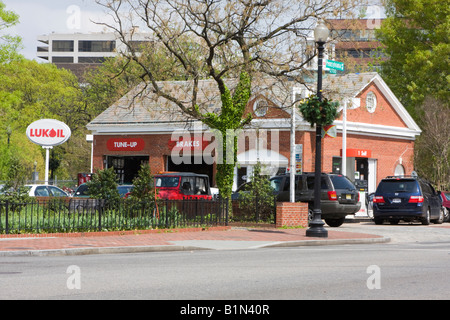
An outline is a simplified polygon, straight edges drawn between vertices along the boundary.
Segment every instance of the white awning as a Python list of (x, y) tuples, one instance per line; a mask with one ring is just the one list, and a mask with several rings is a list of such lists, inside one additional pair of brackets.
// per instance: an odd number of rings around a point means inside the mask
[(258, 161), (262, 166), (281, 167), (287, 167), (289, 162), (287, 158), (275, 151), (271, 150), (264, 149), (260, 150), (252, 149), (237, 155), (238, 164), (243, 166), (250, 165), (256, 165)]

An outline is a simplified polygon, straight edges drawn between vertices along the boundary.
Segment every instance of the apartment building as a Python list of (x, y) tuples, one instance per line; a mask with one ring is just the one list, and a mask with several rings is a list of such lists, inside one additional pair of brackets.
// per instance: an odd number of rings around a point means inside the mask
[[(126, 52), (127, 48), (121, 41), (115, 33), (110, 32), (108, 33), (92, 33), (84, 34), (80, 33), (66, 34), (51, 33), (53, 34), (39, 36), (38, 41), (43, 44), (37, 47), (37, 57), (54, 64), (58, 67), (68, 69), (75, 73), (80, 79), (87, 68), (95, 68), (102, 64), (106, 58), (115, 56), (122, 52)], [(132, 37), (131, 44), (137, 49), (141, 45), (151, 41), (151, 37), (149, 33), (139, 33), (136, 28), (129, 36)]]
[(345, 73), (358, 72), (379, 71), (382, 63), (386, 58), (383, 52), (383, 46), (376, 38), (376, 29), (381, 26), (383, 19), (331, 19), (327, 21), (331, 34), (333, 50), (333, 59), (340, 61), (345, 63)]

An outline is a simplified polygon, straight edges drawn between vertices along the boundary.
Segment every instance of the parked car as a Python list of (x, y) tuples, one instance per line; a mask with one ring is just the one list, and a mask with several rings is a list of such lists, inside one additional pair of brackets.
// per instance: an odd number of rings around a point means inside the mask
[(242, 184), (232, 193), (231, 198), (233, 200), (239, 200), (242, 194), (250, 192), (248, 191), (251, 187), (251, 182), (246, 182)]
[(431, 222), (438, 223), (442, 223), (444, 219), (442, 207), (442, 202), (438, 192), (436, 192), (431, 184), (425, 180), (415, 176), (391, 176), (381, 180), (378, 186), (373, 199), (373, 210), (374, 222), (381, 225), (385, 220), (393, 224), (397, 224), (401, 221), (409, 222), (416, 221), (422, 222), (422, 224), (427, 225)]
[[(359, 211), (361, 207), (359, 200), (359, 193), (353, 183), (346, 177), (342, 175), (322, 173), (321, 178), (321, 205), (322, 217), (329, 226), (334, 227), (338, 227), (343, 224), (347, 215), (352, 215)], [(295, 202), (307, 202), (309, 205), (309, 218), (311, 221), (314, 204), (314, 195), (315, 173), (304, 173), (295, 177)], [(270, 179), (271, 185), (277, 197), (277, 201), (284, 202), (290, 201), (290, 175), (286, 174), (273, 177)]]
[(66, 192), (59, 188), (55, 186), (47, 185), (25, 185), (26, 188), (28, 188), (28, 195), (32, 197), (67, 197), (69, 196)]
[(88, 187), (86, 183), (82, 183), (84, 184), (79, 185), (76, 189), (73, 195), (73, 197), (89, 198), (88, 189)]
[(442, 205), (444, 212), (444, 222), (446, 222), (450, 221), (450, 191), (442, 191), (441, 190), (440, 195), (442, 201)]
[[(88, 184), (84, 183), (79, 185), (75, 191), (73, 196), (70, 202), (69, 207), (70, 212), (76, 212), (80, 213), (85, 212), (83, 213), (93, 212), (100, 208), (101, 201), (97, 199), (91, 199), (88, 190)], [(133, 185), (119, 185), (117, 188), (121, 198), (127, 198), (133, 188)]]
[(118, 187), (118, 191), (120, 195), (121, 198), (127, 198), (131, 192), (134, 188), (134, 186), (132, 185), (119, 185)]
[[(86, 183), (82, 183), (75, 191), (73, 197), (89, 198), (88, 187)], [(131, 192), (134, 187), (133, 185), (119, 185), (117, 188), (119, 193), (121, 197), (122, 198), (126, 197), (127, 194)]]
[(366, 205), (367, 215), (371, 218), (373, 219), (373, 198), (375, 194), (374, 192), (370, 193), (367, 193), (366, 196)]
[(155, 182), (155, 186), (158, 190), (158, 197), (162, 199), (206, 199), (211, 200), (212, 198), (210, 187), (209, 179), (208, 175), (182, 172), (173, 172), (156, 175), (154, 176)]

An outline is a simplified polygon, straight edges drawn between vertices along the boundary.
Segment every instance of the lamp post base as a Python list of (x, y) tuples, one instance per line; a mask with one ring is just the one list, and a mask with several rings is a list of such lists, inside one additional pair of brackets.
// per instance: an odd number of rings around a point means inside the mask
[(314, 210), (314, 217), (312, 221), (310, 223), (310, 228), (306, 230), (306, 236), (309, 237), (316, 237), (327, 238), (328, 236), (328, 232), (324, 227), (324, 222), (321, 220), (320, 215), (321, 217), (321, 212), (316, 212), (316, 210)]

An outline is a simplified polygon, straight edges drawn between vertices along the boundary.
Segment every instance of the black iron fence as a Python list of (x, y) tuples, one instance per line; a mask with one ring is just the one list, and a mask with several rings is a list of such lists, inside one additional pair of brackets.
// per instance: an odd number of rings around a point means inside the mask
[(223, 225), (228, 225), (228, 200), (163, 200), (143, 202), (139, 202), (128, 199), (111, 202), (104, 200), (68, 198), (61, 199), (42, 198), (24, 201), (9, 200), (0, 202), (0, 234), (49, 233), (104, 231), (115, 231), (145, 229), (166, 228), (203, 227)]
[(265, 199), (267, 198), (255, 198), (253, 199), (241, 199), (232, 201), (232, 215), (231, 220), (237, 222), (250, 222), (275, 223), (276, 219), (276, 198)]

